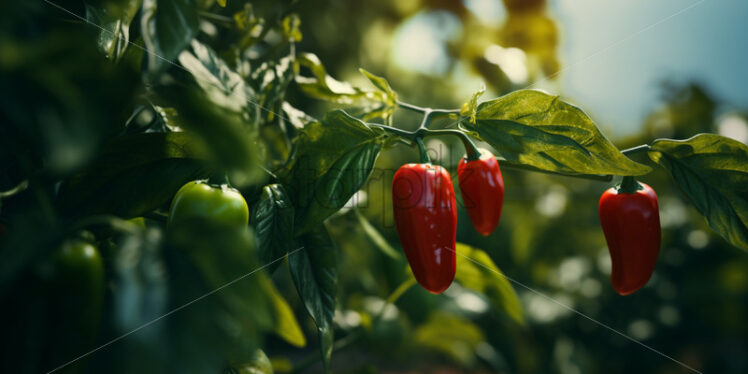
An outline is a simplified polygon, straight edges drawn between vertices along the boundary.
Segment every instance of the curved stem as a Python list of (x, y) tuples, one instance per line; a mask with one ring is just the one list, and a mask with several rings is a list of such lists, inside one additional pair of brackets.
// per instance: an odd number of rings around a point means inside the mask
[(447, 135), (458, 136), (462, 142), (467, 154), (467, 160), (470, 161), (480, 159), (481, 153), (467, 134), (459, 130), (449, 129), (435, 130), (425, 129), (421, 129), (418, 131), (422, 133), (426, 136), (432, 136)]
[(396, 104), (401, 108), (415, 112), (425, 114), (428, 112), (435, 117), (442, 116), (446, 116), (454, 114), (460, 115), (460, 109), (438, 109), (422, 107), (407, 103), (406, 103), (397, 99)]
[(418, 146), (420, 154), (420, 162), (423, 163), (431, 163), (431, 161), (426, 148), (421, 137), (417, 136), (415, 140)]

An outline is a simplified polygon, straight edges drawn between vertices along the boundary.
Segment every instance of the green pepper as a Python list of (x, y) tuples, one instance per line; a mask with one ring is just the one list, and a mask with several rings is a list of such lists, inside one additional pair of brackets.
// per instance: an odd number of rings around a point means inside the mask
[(249, 219), (249, 208), (243, 196), (235, 189), (230, 187), (226, 184), (218, 185), (210, 184), (206, 181), (192, 181), (181, 187), (176, 194), (171, 204), (167, 225), (171, 226), (177, 223), (199, 218), (210, 220), (218, 225), (233, 227), (247, 227)]

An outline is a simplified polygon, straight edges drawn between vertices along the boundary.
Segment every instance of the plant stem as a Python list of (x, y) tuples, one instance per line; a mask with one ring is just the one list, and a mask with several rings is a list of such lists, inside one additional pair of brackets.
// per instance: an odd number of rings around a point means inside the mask
[(634, 177), (630, 176), (625, 176), (622, 181), (618, 189), (618, 193), (634, 194), (639, 190), (643, 187), (638, 183)]
[(621, 151), (624, 155), (631, 155), (642, 152), (647, 151), (648, 151), (652, 148), (647, 144), (642, 144), (644, 145), (641, 145), (626, 149)]
[(418, 146), (420, 154), (420, 162), (423, 163), (431, 163), (431, 161), (426, 148), (421, 137), (416, 137), (415, 140)]
[(458, 136), (462, 142), (467, 154), (467, 160), (470, 161), (475, 160), (480, 158), (481, 154), (480, 152), (468, 135), (462, 131), (458, 130), (450, 129), (433, 130), (427, 129), (421, 129), (418, 131), (427, 136), (434, 136), (447, 135)]
[(424, 114), (429, 113), (433, 117), (454, 115), (453, 114), (459, 115), (461, 110), (457, 109), (452, 109), (454, 110), (446, 109), (437, 109), (422, 107), (400, 101), (395, 101), (398, 106), (404, 109)]

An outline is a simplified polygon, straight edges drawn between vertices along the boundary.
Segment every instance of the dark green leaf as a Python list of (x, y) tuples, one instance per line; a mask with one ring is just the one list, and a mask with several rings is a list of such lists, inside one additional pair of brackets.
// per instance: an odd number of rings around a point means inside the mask
[(79, 216), (97, 213), (110, 213), (125, 217), (134, 217), (159, 207), (168, 202), (174, 194), (183, 184), (200, 176), (204, 170), (203, 163), (197, 160), (206, 154), (193, 145), (193, 139), (184, 133), (147, 133), (120, 137), (104, 145), (95, 163), (82, 173), (68, 179), (61, 185), (57, 201), (60, 208), (72, 216)]
[(212, 354), (228, 362), (246, 360), (256, 347), (261, 333), (273, 330), (276, 324), (274, 306), (271, 296), (273, 287), (255, 258), (254, 238), (249, 229), (245, 227), (237, 228), (221, 226), (209, 220), (195, 219), (170, 225), (167, 238), (171, 289), (170, 303), (172, 308), (187, 306), (169, 318), (170, 324), (174, 324), (170, 333), (176, 334), (172, 339), (176, 353), (183, 355), (181, 365), (193, 365), (203, 373), (208, 366), (201, 361)]
[(255, 141), (256, 133), (247, 127), (244, 117), (239, 113), (212, 104), (202, 91), (195, 87), (171, 85), (157, 87), (158, 99), (165, 103), (157, 103), (167, 107), (173, 107), (178, 115), (170, 119), (184, 130), (195, 133), (198, 144), (205, 148), (216, 169), (226, 170), (232, 184), (241, 187), (258, 181), (266, 176), (259, 166), (260, 161)]
[(465, 129), (476, 132), (479, 138), (491, 144), (502, 157), (512, 162), (529, 165), (538, 169), (572, 175), (587, 174), (636, 175), (648, 174), (652, 169), (628, 159), (601, 133), (590, 118), (580, 109), (562, 101), (558, 97), (540, 91), (530, 90), (520, 90), (479, 105), (474, 122), (466, 118), (461, 122)]
[(748, 250), (748, 147), (744, 144), (726, 137), (712, 134), (701, 134), (682, 141), (663, 139), (654, 142), (649, 153), (650, 158), (665, 168), (701, 214), (705, 216), (710, 226), (719, 234), (736, 247)]
[(454, 279), (465, 287), (472, 290), (485, 295), (490, 301), (494, 309), (503, 310), (507, 315), (520, 324), (524, 324), (524, 318), (521, 304), (514, 290), (508, 280), (485, 252), (461, 243), (457, 243), (457, 272)]
[(291, 165), (289, 185), (294, 201), (296, 231), (302, 232), (319, 224), (330, 215), (339, 210), (361, 188), (368, 178), (383, 145), (384, 135), (381, 130), (370, 127), (361, 121), (348, 115), (342, 111), (329, 112), (322, 122), (309, 124), (302, 130), (295, 143), (295, 157)]
[(100, 50), (104, 52), (108, 58), (116, 61), (123, 55), (129, 43), (129, 28), (130, 24), (141, 5), (142, 0), (112, 0), (106, 1), (95, 7), (88, 4), (86, 6), (86, 17), (88, 21), (100, 26), (102, 29), (99, 33), (97, 44)]
[(300, 243), (304, 248), (289, 256), (289, 265), (292, 277), (300, 297), (309, 313), (314, 320), (319, 330), (323, 361), (328, 372), (332, 350), (333, 336), (333, 318), (335, 313), (338, 277), (338, 267), (336, 250), (325, 226), (319, 226), (307, 234), (301, 237)]
[(189, 43), (197, 33), (199, 24), (197, 13), (197, 6), (194, 0), (144, 0), (141, 14), (141, 31), (147, 52), (144, 56), (146, 60), (147, 71), (152, 76), (165, 70), (169, 65), (173, 64), (179, 54)]
[(262, 263), (269, 263), (286, 255), (293, 244), (294, 228), (293, 230), (294, 209), (282, 185), (278, 184), (264, 186), (260, 199), (255, 208), (251, 222), (254, 221), (259, 250), (258, 257)]
[(192, 40), (191, 45), (192, 52), (184, 51), (179, 55), (179, 61), (183, 67), (191, 73), (200, 87), (204, 90), (209, 100), (221, 107), (237, 112), (244, 110), (254, 95), (239, 74), (231, 70), (228, 66), (212, 49), (196, 40)]

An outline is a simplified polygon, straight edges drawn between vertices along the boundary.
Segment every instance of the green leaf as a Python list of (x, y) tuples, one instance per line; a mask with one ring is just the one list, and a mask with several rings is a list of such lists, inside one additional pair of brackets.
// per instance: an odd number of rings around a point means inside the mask
[(147, 52), (144, 56), (148, 73), (152, 77), (168, 68), (174, 61), (182, 50), (186, 47), (197, 33), (199, 24), (197, 12), (197, 6), (194, 0), (144, 0), (141, 15), (141, 31)]
[(283, 102), (281, 107), (286, 117), (293, 126), (298, 129), (304, 128), (307, 124), (315, 122), (319, 122), (314, 118), (302, 111), (294, 107), (288, 102)]
[(333, 318), (335, 313), (338, 277), (338, 267), (336, 250), (326, 228), (322, 225), (317, 227), (312, 231), (301, 237), (300, 242), (303, 248), (289, 256), (289, 263), (290, 271), (299, 295), (310, 315), (314, 320), (319, 330), (321, 349), (325, 370), (329, 372), (333, 340)]
[(271, 281), (267, 292), (272, 301), (272, 304), (275, 311), (275, 316), (276, 324), (273, 331), (280, 337), (291, 345), (298, 347), (306, 347), (306, 339), (301, 329), (291, 308), (283, 297), (274, 286)]
[(710, 226), (719, 234), (733, 245), (744, 250), (748, 250), (748, 146), (732, 139), (712, 134), (701, 134), (685, 140), (660, 139), (654, 142), (649, 153), (650, 158), (665, 168), (701, 214), (706, 218)]
[(173, 324), (169, 338), (174, 346), (169, 348), (181, 354), (179, 364), (197, 365), (193, 368), (203, 371), (207, 363), (200, 362), (212, 353), (225, 363), (246, 360), (258, 346), (258, 340), (263, 332), (273, 331), (277, 324), (273, 301), (271, 297), (272, 285), (255, 258), (254, 238), (250, 229), (221, 226), (210, 220), (194, 219), (171, 225), (167, 233), (169, 264), (169, 278), (171, 286), (170, 309), (184, 307), (169, 318), (169, 323)]
[(459, 316), (451, 315), (438, 311), (431, 314), (427, 322), (417, 328), (414, 332), (413, 340), (418, 344), (443, 353), (458, 363), (465, 367), (470, 367), (476, 362), (476, 351), (479, 345), (485, 341), (485, 337), (479, 327), (469, 320)]
[(251, 222), (254, 221), (259, 250), (258, 257), (263, 264), (270, 263), (286, 255), (293, 244), (294, 228), (293, 230), (294, 209), (282, 185), (278, 184), (273, 184), (264, 186), (260, 199), (255, 208)]
[(339, 104), (365, 107), (370, 110), (386, 105), (388, 101), (387, 93), (379, 91), (374, 91), (364, 90), (344, 82), (339, 81), (328, 75), (322, 63), (316, 55), (309, 53), (300, 53), (297, 58), (297, 62), (302, 66), (309, 68), (314, 77), (306, 77), (298, 75), (295, 80), (300, 89), (307, 95), (311, 97)]
[(290, 14), (281, 21), (283, 34), (285, 39), (291, 42), (298, 42), (302, 41), (302, 34), (300, 30), (301, 21), (298, 15), (294, 14)]
[(179, 61), (183, 67), (191, 73), (210, 101), (221, 107), (238, 112), (246, 109), (248, 102), (255, 96), (239, 74), (231, 70), (225, 62), (209, 47), (196, 40), (192, 40), (191, 45), (192, 52), (185, 50), (179, 56)]
[(142, 0), (110, 0), (96, 6), (86, 4), (86, 19), (93, 24), (99, 25), (102, 29), (99, 33), (97, 44), (100, 50), (110, 59), (116, 61), (123, 56), (126, 49), (129, 43), (129, 28), (130, 24), (141, 5)]
[(380, 91), (386, 95), (386, 103), (381, 107), (371, 111), (363, 116), (365, 120), (382, 117), (386, 122), (390, 119), (397, 107), (397, 95), (391, 87), (386, 79), (375, 75), (361, 68), (358, 70)]
[(373, 128), (340, 110), (329, 112), (321, 122), (308, 124), (295, 140), (295, 149), (292, 163), (288, 167), (288, 185), (294, 199), (296, 231), (302, 232), (318, 225), (325, 219), (345, 205), (353, 195), (361, 188), (368, 178), (381, 149), (385, 138), (384, 133), (379, 129)]
[(469, 289), (485, 295), (490, 301), (494, 309), (503, 311), (516, 322), (524, 325), (524, 318), (521, 304), (514, 290), (508, 280), (494, 263), (488, 254), (481, 250), (461, 243), (457, 243), (457, 271), (455, 278), (460, 284)]
[(82, 172), (64, 181), (61, 185), (57, 200), (58, 208), (72, 216), (108, 213), (128, 218), (138, 216), (159, 207), (168, 202), (182, 185), (201, 176), (205, 169), (200, 159), (205, 157), (205, 152), (194, 144), (194, 139), (185, 133), (147, 133), (116, 138), (103, 146), (95, 162)]
[(461, 109), (461, 116), (469, 117), (471, 125), (476, 123), (476, 117), (478, 106), (477, 100), (485, 93), (486, 89), (485, 85), (481, 85), (480, 89), (472, 95), (471, 99), (466, 103), (464, 103)]
[(479, 105), (475, 117), (475, 122), (464, 119), (461, 123), (465, 129), (476, 132), (478, 137), (493, 146), (501, 156), (511, 162), (528, 165), (542, 170), (572, 175), (586, 174), (641, 175), (649, 173), (651, 169), (647, 166), (632, 161), (622, 154), (599, 130), (592, 121), (581, 109), (562, 101), (558, 97), (540, 91), (530, 90), (520, 90)]
[(231, 183), (238, 187), (242, 187), (262, 180), (266, 176), (259, 166), (260, 158), (255, 140), (257, 134), (246, 126), (246, 120), (241, 114), (212, 104), (203, 91), (193, 86), (168, 85), (155, 87), (156, 99), (163, 102), (156, 103), (165, 107), (173, 107), (178, 115), (170, 120), (186, 131), (194, 133), (197, 144), (206, 149), (209, 156), (215, 168), (226, 172), (230, 179)]

